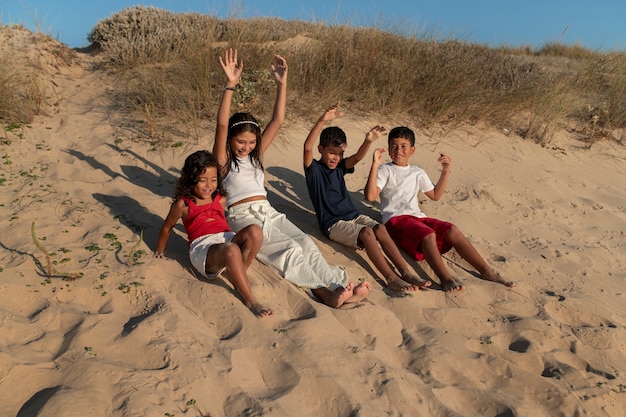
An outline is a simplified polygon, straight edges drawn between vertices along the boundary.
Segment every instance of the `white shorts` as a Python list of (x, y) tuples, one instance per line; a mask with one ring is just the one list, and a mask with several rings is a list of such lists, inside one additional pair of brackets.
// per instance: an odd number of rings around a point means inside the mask
[[(223, 232), (200, 237), (191, 242), (189, 249), (189, 254), (190, 260), (193, 266), (200, 274), (209, 279), (215, 279), (226, 267), (212, 267), (206, 264), (206, 260), (209, 248), (216, 244), (229, 243), (236, 234), (233, 232)], [(206, 272), (208, 270), (214, 272)]]
[(349, 221), (339, 220), (328, 229), (330, 240), (340, 243), (353, 248), (359, 248), (358, 241), (358, 237), (362, 229), (366, 227), (373, 228), (381, 224), (369, 216), (362, 214)]

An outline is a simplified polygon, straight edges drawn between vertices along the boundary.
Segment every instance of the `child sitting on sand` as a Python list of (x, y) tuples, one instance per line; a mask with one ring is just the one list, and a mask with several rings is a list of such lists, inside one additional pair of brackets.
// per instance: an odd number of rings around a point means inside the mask
[(155, 256), (160, 258), (164, 258), (164, 251), (172, 229), (178, 221), (182, 220), (188, 236), (190, 260), (195, 269), (202, 275), (211, 279), (216, 277), (224, 268), (228, 269), (228, 278), (243, 297), (248, 308), (259, 318), (274, 314), (272, 310), (261, 305), (256, 299), (252, 292), (246, 271), (261, 246), (262, 240), (262, 232), (259, 226), (253, 225), (242, 229), (236, 234), (232, 232), (226, 221), (224, 212), (225, 200), (216, 158), (209, 151), (198, 151), (190, 155), (186, 159), (175, 189), (174, 201), (160, 231)]
[(250, 113), (235, 113), (229, 118), (233, 94), (242, 72), (243, 64), (237, 61), (237, 52), (230, 49), (225, 52), (224, 58), (220, 57), (220, 62), (227, 78), (226, 84), (218, 113), (214, 150), (224, 175), (224, 185), (228, 193), (228, 222), (236, 232), (252, 224), (262, 227), (264, 242), (257, 255), (260, 261), (274, 268), (289, 281), (308, 290), (325, 304), (334, 308), (362, 300), (369, 292), (369, 283), (365, 282), (356, 285), (349, 283), (345, 270), (328, 264), (311, 238), (286, 218), (284, 214), (276, 211), (267, 199), (267, 192), (264, 185), (264, 172), (261, 157), (275, 137), (285, 118), (286, 100), (287, 62), (277, 54), (271, 67), (277, 86), (277, 95), (272, 118), (262, 133), (259, 124)]
[(445, 267), (441, 254), (453, 248), (481, 274), (481, 278), (511, 287), (516, 285), (512, 282), (505, 280), (487, 264), (475, 248), (454, 224), (428, 217), (419, 209), (418, 194), (420, 190), (433, 201), (438, 201), (443, 195), (450, 174), (451, 158), (445, 153), (441, 152), (438, 160), (443, 168), (440, 177), (435, 186), (424, 170), (417, 166), (409, 164), (409, 158), (415, 151), (415, 137), (413, 131), (406, 127), (396, 127), (389, 132), (388, 141), (388, 149), (392, 162), (382, 165), (382, 155), (386, 149), (380, 148), (375, 150), (369, 175), (364, 191), (366, 200), (373, 201), (380, 196), (382, 220), (393, 240), (409, 255), (419, 261), (425, 259), (439, 278), (444, 292), (463, 290), (463, 285), (449, 273)]
[[(308, 192), (314, 207), (319, 226), (323, 235), (332, 240), (354, 248), (364, 248), (368, 256), (386, 280), (388, 288), (395, 291), (413, 291), (430, 285), (430, 282), (424, 282), (414, 274), (382, 224), (359, 212), (352, 203), (344, 179), (345, 174), (354, 172), (354, 167), (366, 154), (372, 142), (381, 137), (386, 130), (380, 126), (375, 126), (366, 135), (364, 141), (356, 153), (344, 159), (344, 152), (347, 145), (346, 134), (338, 127), (328, 127), (322, 130), (324, 125), (342, 115), (338, 103), (324, 112), (310, 132), (304, 144), (303, 161)], [(320, 160), (313, 160), (313, 147), (318, 135), (320, 139), (318, 149), (321, 154)], [(393, 270), (384, 255), (386, 254), (400, 273)]]

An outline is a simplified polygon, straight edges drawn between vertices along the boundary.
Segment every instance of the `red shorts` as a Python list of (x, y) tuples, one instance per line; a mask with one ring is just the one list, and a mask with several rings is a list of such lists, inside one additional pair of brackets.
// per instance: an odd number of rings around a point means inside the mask
[(447, 232), (454, 224), (447, 222), (432, 218), (420, 218), (408, 215), (402, 215), (391, 218), (385, 225), (389, 234), (399, 247), (410, 256), (420, 261), (424, 259), (421, 249), (420, 242), (427, 236), (432, 233), (436, 233), (436, 240), (438, 249), (441, 254), (445, 253), (451, 249), (452, 245), (444, 241), (444, 237)]

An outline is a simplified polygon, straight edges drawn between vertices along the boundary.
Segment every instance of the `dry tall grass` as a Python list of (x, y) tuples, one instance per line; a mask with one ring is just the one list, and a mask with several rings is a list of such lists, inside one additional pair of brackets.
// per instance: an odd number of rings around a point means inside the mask
[(217, 58), (226, 47), (237, 48), (244, 59), (244, 77), (234, 98), (237, 109), (250, 111), (263, 120), (269, 117), (275, 89), (267, 67), (275, 52), (285, 56), (290, 66), (289, 109), (292, 116), (310, 118), (331, 102), (342, 101), (354, 111), (373, 112), (404, 120), (409, 118), (414, 125), (428, 127), (435, 125), (450, 127), (460, 123), (483, 123), (504, 128), (545, 144), (556, 130), (566, 127), (578, 133), (587, 144), (604, 137), (621, 141), (626, 121), (626, 55), (622, 52), (602, 53), (579, 47), (551, 43), (536, 51), (529, 48), (494, 48), (452, 40), (438, 41), (396, 34), (373, 28), (363, 28), (267, 18), (220, 20), (214, 17), (191, 13), (178, 14), (154, 8), (138, 6), (126, 9), (98, 23), (89, 35), (90, 42), (99, 51), (105, 66), (114, 71), (119, 80), (116, 104), (126, 111), (136, 111), (143, 118), (143, 132), (155, 145), (174, 141), (172, 130), (185, 126), (184, 134), (197, 138), (203, 122), (213, 119), (225, 81)]
[[(7, 125), (27, 123), (31, 121), (33, 116), (39, 113), (45, 100), (46, 99), (34, 68), (20, 65), (16, 65), (16, 60), (11, 50), (0, 46), (0, 121)], [(0, 40), (6, 44), (10, 39), (8, 34), (10, 29), (0, 25)]]
[[(0, 24), (0, 124), (6, 129), (15, 129), (24, 124), (30, 123), (35, 115), (45, 113), (50, 105), (59, 99), (50, 90), (43, 80), (45, 74), (55, 71), (62, 65), (69, 65), (75, 57), (75, 52), (69, 48), (60, 44), (47, 35), (33, 33), (20, 26), (4, 26)], [(47, 50), (53, 58), (48, 60), (38, 50)], [(21, 51), (16, 56), (15, 51)], [(22, 32), (19, 36), (15, 35)]]

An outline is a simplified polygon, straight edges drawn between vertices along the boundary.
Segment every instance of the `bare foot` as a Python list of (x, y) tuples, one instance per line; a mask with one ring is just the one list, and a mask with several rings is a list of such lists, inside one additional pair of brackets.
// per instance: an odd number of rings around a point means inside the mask
[(423, 280), (416, 275), (410, 272), (404, 272), (402, 275), (402, 279), (406, 282), (410, 284), (412, 284), (416, 286), (420, 289), (426, 289), (426, 288), (431, 286), (431, 282), (429, 281)]
[(363, 281), (355, 286), (353, 290), (353, 296), (346, 300), (345, 300), (344, 304), (352, 303), (356, 303), (361, 301), (366, 298), (370, 291), (370, 285), (368, 281)]
[(261, 318), (271, 315), (274, 313), (271, 309), (266, 307), (259, 303), (254, 303), (256, 304), (252, 304), (248, 305), (248, 307), (256, 317)]
[(354, 295), (354, 283), (348, 283), (344, 289), (344, 287), (340, 287), (333, 291), (333, 295), (327, 304), (331, 307), (337, 308), (343, 304)]
[(452, 278), (452, 279), (445, 282), (442, 282), (442, 285), (443, 291), (448, 292), (455, 292), (463, 290), (464, 288), (463, 284), (459, 281), (454, 278)]
[(491, 271), (491, 273), (487, 275), (481, 275), (481, 279), (501, 284), (506, 286), (510, 288), (518, 286), (515, 282), (506, 280), (498, 273), (494, 271)]
[(416, 291), (420, 288), (415, 284), (407, 282), (402, 279), (398, 278), (392, 279), (387, 279), (387, 286), (390, 290), (400, 292), (407, 292)]

